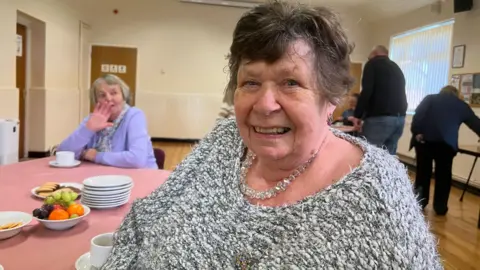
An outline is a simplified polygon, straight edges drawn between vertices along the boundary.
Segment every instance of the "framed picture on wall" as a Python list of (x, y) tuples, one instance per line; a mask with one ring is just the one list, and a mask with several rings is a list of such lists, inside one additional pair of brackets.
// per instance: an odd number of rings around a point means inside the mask
[(453, 47), (453, 51), (452, 68), (463, 68), (464, 66), (465, 55), (466, 45), (458, 45)]

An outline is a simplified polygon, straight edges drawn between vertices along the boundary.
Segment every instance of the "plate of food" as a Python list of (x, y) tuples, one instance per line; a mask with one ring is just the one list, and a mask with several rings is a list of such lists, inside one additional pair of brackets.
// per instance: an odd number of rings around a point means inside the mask
[(7, 239), (12, 237), (18, 234), (24, 226), (28, 225), (32, 220), (32, 215), (23, 212), (13, 211), (0, 211), (0, 240)]
[(83, 189), (83, 185), (78, 183), (62, 182), (63, 183), (51, 182), (47, 182), (39, 186), (35, 187), (31, 190), (31, 194), (35, 197), (39, 198), (40, 199), (44, 199), (50, 195), (51, 195), (56, 192), (60, 192), (64, 191), (73, 192), (77, 193), (80, 196)]

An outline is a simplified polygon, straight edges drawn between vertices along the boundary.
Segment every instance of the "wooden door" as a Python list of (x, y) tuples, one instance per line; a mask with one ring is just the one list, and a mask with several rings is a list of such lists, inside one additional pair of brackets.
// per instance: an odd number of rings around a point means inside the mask
[[(348, 95), (355, 93), (360, 93), (361, 82), (362, 74), (362, 63), (351, 63), (350, 70), (351, 76), (355, 79), (355, 83), (353, 87), (349, 91)], [(344, 111), (348, 108), (348, 102), (345, 101), (339, 104), (333, 114), (333, 119), (336, 119), (341, 116)]]
[(19, 150), (19, 158), (23, 158), (24, 156), (25, 133), (26, 121), (26, 114), (25, 110), (26, 106), (26, 66), (27, 54), (26, 48), (27, 36), (26, 32), (27, 30), (25, 25), (17, 24), (16, 30), (17, 36), (17, 40), (18, 44), (22, 44), (17, 48), (16, 67), (16, 88), (18, 89), (19, 101)]
[[(136, 74), (137, 66), (137, 49), (133, 48), (93, 45), (91, 52), (91, 71), (90, 82), (91, 84), (99, 77), (106, 74), (112, 74), (121, 78), (130, 87), (131, 101), (132, 107), (135, 103)], [(90, 109), (92, 112), (95, 104), (90, 104)]]

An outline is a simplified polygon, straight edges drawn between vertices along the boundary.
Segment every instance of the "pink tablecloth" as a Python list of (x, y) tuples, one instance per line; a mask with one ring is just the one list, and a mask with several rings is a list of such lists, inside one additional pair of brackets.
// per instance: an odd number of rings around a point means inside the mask
[(96, 235), (107, 232), (114, 231), (120, 224), (129, 209), (133, 199), (146, 196), (163, 183), (169, 175), (170, 171), (143, 169), (139, 170), (115, 168), (84, 163), (77, 168), (67, 169), (49, 168), (48, 163), (49, 159), (40, 159), (0, 167), (0, 211), (21, 211), (31, 213), (33, 209), (42, 206), (42, 201), (31, 196), (30, 192), (32, 188), (48, 181), (59, 182), (76, 182), (81, 183), (85, 178), (98, 175), (113, 174), (130, 175), (134, 180), (134, 186), (131, 200), (128, 204), (118, 208), (103, 210), (92, 210), (89, 216), (83, 221), (71, 229), (64, 231), (52, 231), (45, 228), (34, 219), (20, 234), (10, 239), (0, 241), (0, 263), (6, 270), (19, 269), (37, 269), (62, 270), (75, 269), (74, 265), (76, 260), (83, 254), (89, 251), (91, 238)]

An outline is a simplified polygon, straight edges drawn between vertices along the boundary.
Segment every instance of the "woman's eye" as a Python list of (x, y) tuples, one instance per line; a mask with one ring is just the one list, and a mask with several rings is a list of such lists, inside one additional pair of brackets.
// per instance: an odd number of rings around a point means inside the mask
[(257, 89), (260, 84), (261, 83), (259, 83), (255, 81), (244, 81), (241, 85), (241, 87), (245, 89), (246, 90), (250, 90)]
[(289, 79), (289, 80), (286, 81), (287, 86), (291, 87), (298, 86), (299, 84), (297, 81)]

